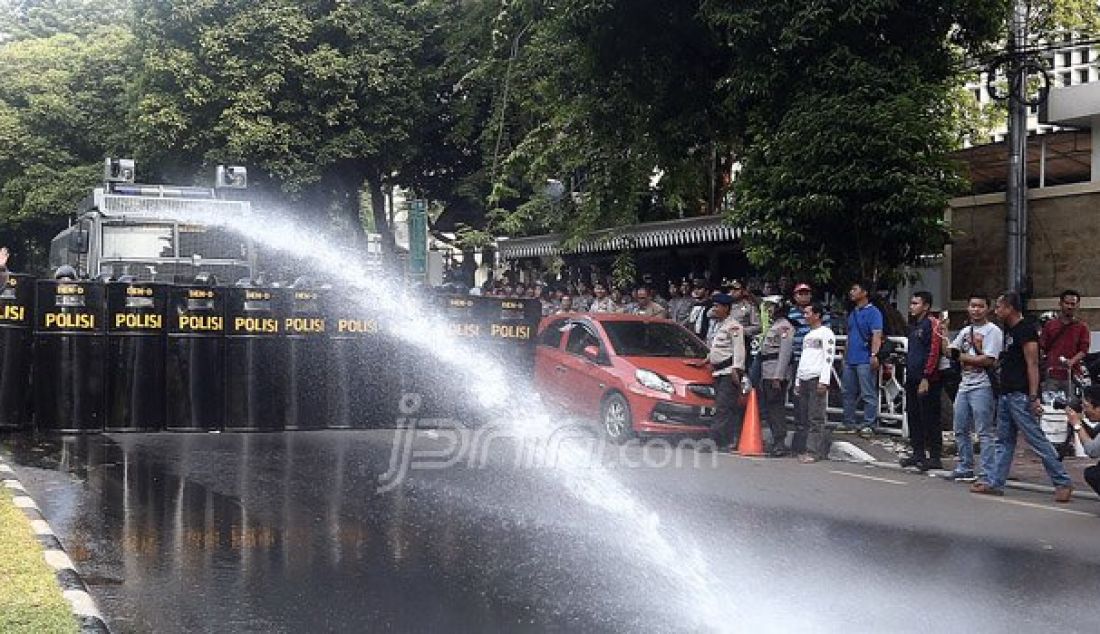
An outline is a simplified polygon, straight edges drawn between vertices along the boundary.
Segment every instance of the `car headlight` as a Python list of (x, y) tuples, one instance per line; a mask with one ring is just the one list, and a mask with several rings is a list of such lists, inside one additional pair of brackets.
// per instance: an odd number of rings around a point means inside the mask
[(674, 392), (673, 385), (664, 377), (652, 371), (643, 369), (638, 369), (635, 374), (636, 380), (643, 386), (650, 389), (671, 394)]

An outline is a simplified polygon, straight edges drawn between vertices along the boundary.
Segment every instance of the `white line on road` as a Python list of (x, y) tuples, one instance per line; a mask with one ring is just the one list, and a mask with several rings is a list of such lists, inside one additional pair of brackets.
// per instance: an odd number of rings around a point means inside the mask
[(974, 497), (1002, 503), (1025, 507), (1052, 511), (1075, 515), (1091, 517), (1096, 517), (1096, 514), (1065, 508), (1051, 506), (1043, 504), (1034, 503), (1010, 499), (1006, 499), (1002, 497), (995, 497), (980, 495)]
[(829, 473), (850, 477), (886, 483), (903, 486), (907, 486), (906, 482), (884, 478), (836, 470), (830, 470)]

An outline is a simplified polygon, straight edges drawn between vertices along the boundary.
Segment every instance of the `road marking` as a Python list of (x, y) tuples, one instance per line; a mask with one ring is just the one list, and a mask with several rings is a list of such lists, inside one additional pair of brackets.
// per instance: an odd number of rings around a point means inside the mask
[(719, 455), (722, 455), (733, 458), (757, 462), (774, 462), (774, 459), (771, 459), (765, 456), (744, 456), (738, 453), (722, 452), (715, 452)]
[(886, 483), (903, 486), (907, 486), (906, 482), (884, 478), (877, 477), (837, 470), (830, 470), (829, 473), (850, 477)]
[(1079, 511), (1071, 509), (1051, 506), (1043, 504), (1034, 503), (1000, 497), (982, 496), (980, 495), (976, 497), (1006, 504), (1058, 512), (1075, 515), (1091, 517), (1097, 517), (1094, 513)]

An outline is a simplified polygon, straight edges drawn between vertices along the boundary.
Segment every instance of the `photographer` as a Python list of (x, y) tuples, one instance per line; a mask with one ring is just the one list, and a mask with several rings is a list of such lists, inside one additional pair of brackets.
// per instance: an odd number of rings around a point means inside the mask
[[(1088, 455), (1094, 458), (1100, 458), (1100, 439), (1092, 429), (1083, 419), (1100, 422), (1100, 385), (1093, 385), (1085, 388), (1082, 401), (1067, 402), (1066, 409), (1067, 419)], [(1084, 470), (1085, 481), (1100, 495), (1100, 463)]]

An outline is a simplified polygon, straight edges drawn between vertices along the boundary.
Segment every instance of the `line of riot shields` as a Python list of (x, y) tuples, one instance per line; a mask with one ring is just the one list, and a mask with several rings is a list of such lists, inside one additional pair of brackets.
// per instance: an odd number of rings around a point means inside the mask
[(462, 373), (433, 353), (449, 337), (463, 339), (507, 366), (511, 376), (531, 377), (540, 306), (537, 300), (441, 295), (425, 299), (419, 310), (438, 310), (445, 318), (447, 332), (423, 332), (420, 342), (397, 336), (394, 317), (372, 310), (362, 296), (329, 288), (227, 287), (151, 283), (36, 280), (26, 275), (11, 275), (0, 293), (0, 429), (28, 429), (65, 433), (181, 431), (267, 431), (393, 427), (409, 417), (425, 418), (473, 416), (476, 406), (471, 383), (479, 379), (476, 367)]

